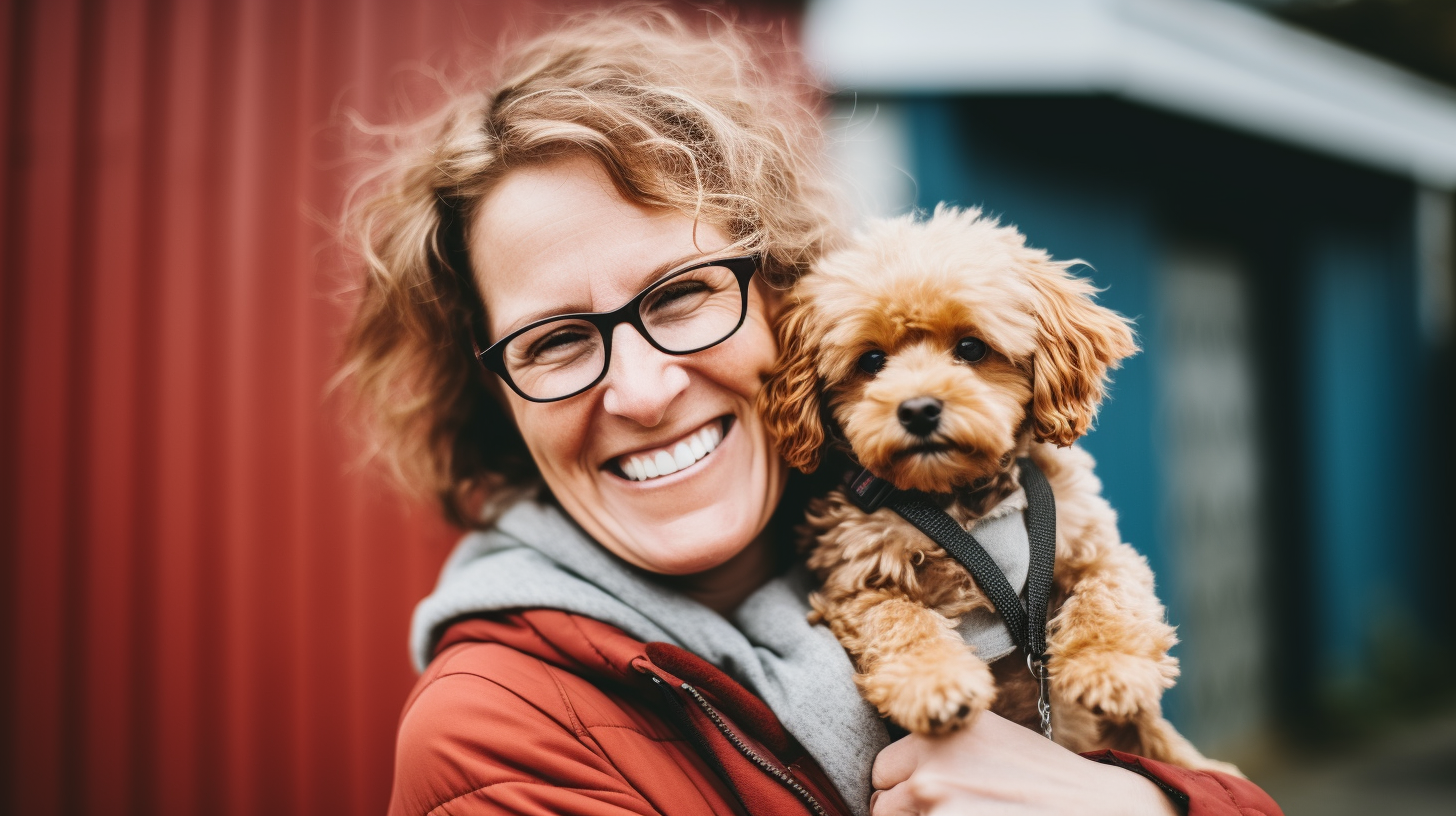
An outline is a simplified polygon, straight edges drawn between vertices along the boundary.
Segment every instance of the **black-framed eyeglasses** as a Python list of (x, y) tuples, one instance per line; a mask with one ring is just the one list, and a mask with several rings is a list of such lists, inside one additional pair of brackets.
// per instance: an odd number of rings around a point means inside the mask
[(529, 324), (478, 353), (483, 366), (500, 376), (520, 397), (533, 402), (550, 402), (581, 394), (605, 378), (610, 363), (612, 334), (617, 324), (628, 323), (657, 350), (676, 356), (702, 351), (725, 341), (743, 324), (746, 314), (750, 279), (761, 263), (758, 254), (701, 262), (672, 273), (643, 290), (618, 309), (608, 312), (557, 315)]

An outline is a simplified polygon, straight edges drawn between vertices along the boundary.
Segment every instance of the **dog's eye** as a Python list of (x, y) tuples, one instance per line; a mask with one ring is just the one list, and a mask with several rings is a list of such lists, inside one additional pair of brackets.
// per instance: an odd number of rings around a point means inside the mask
[(858, 366), (862, 371), (872, 374), (876, 373), (884, 367), (886, 360), (886, 355), (883, 351), (873, 350), (862, 355), (858, 361)]
[(972, 337), (960, 339), (955, 352), (956, 356), (967, 362), (977, 362), (984, 358), (988, 351), (988, 347), (982, 340)]

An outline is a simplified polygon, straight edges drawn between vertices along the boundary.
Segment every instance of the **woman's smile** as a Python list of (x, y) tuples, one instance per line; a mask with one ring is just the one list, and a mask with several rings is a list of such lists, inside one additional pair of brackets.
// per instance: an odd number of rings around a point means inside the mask
[(696, 473), (702, 469), (693, 467), (715, 451), (726, 436), (726, 430), (732, 427), (732, 415), (715, 418), (686, 435), (662, 445), (637, 451), (611, 459), (605, 467), (607, 471), (632, 482), (647, 482), (654, 486), (672, 483), (679, 480), (662, 481), (668, 476), (679, 473)]

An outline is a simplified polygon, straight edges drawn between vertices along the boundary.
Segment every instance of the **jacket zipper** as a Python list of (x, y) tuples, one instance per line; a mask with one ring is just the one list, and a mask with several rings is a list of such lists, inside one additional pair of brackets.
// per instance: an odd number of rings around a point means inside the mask
[(746, 801), (711, 748), (706, 738), (692, 723), (686, 711), (686, 706), (682, 699), (673, 692), (669, 684), (654, 674), (644, 672), (667, 699), (668, 711), (675, 724), (692, 743), (704, 760), (710, 764), (719, 777), (737, 798), (745, 813), (751, 812)]
[(680, 687), (691, 696), (719, 730), (740, 753), (793, 792), (806, 803), (817, 816), (828, 816), (827, 812), (810, 792), (787, 772), (779, 769), (777, 765), (749, 747), (723, 720), (709, 702), (693, 687), (685, 682)]

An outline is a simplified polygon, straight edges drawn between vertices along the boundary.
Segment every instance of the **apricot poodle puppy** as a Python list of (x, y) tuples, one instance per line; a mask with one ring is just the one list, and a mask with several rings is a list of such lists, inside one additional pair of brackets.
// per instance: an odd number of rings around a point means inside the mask
[[(965, 528), (1019, 491), (1017, 458), (1030, 456), (1046, 474), (1056, 501), (1056, 561), (1048, 615), (1050, 689), (1056, 742), (1078, 752), (1111, 747), (1194, 768), (1233, 769), (1204, 757), (1161, 716), (1161, 695), (1178, 676), (1174, 629), (1167, 624), (1146, 561), (1123, 541), (1088, 454), (1073, 444), (1092, 424), (1110, 369), (1137, 350), (1127, 319), (1095, 303), (1093, 286), (1024, 241), (1023, 235), (973, 211), (940, 206), (928, 221), (908, 216), (875, 224), (848, 247), (826, 256), (792, 291), (780, 321), (781, 359), (760, 395), (760, 407), (788, 463), (809, 473), (817, 468), (827, 443), (845, 448), (860, 464), (897, 487), (927, 492)], [(933, 541), (887, 507), (864, 514), (840, 490), (812, 503), (808, 516), (809, 562), (823, 584), (811, 599), (816, 620), (824, 620), (857, 662), (859, 688), (881, 713), (912, 732), (939, 733), (955, 729), (986, 708), (1029, 727), (1037, 722), (1037, 682), (1019, 651), (988, 666), (955, 630), (963, 615), (993, 606), (968, 572)]]

